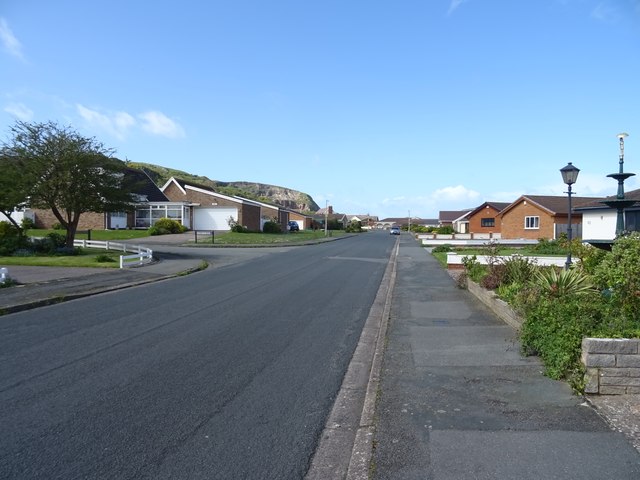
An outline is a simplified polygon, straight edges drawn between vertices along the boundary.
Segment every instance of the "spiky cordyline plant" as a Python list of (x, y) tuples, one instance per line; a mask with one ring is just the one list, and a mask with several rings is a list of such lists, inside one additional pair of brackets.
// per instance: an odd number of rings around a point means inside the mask
[(559, 270), (552, 266), (551, 268), (537, 269), (535, 273), (535, 283), (542, 291), (552, 297), (563, 297), (569, 295), (580, 295), (593, 291), (594, 287), (589, 276), (580, 270), (575, 268), (571, 268), (567, 270)]

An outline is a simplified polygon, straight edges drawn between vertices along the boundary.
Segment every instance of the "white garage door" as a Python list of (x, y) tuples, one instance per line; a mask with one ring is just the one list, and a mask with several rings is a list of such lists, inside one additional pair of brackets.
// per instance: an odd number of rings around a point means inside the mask
[(238, 212), (237, 208), (208, 208), (196, 207), (194, 210), (194, 221), (193, 230), (230, 230), (228, 222), (229, 217), (232, 217), (236, 221), (238, 217)]

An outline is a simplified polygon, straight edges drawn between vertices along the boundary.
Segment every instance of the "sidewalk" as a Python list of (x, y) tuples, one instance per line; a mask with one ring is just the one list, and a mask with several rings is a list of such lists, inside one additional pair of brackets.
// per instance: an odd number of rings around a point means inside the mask
[[(611, 412), (599, 407), (600, 414), (582, 397), (574, 395), (567, 384), (544, 377), (537, 357), (521, 357), (515, 331), (498, 319), (467, 291), (458, 289), (452, 279), (428, 253), (408, 236), (402, 236), (398, 260), (396, 284), (392, 300), (387, 345), (381, 377), (371, 478), (380, 479), (548, 479), (640, 479), (640, 453), (634, 449), (629, 438), (610, 428), (604, 418), (613, 424)], [(627, 411), (619, 412), (621, 429), (639, 421), (632, 405)]]
[(160, 260), (143, 266), (120, 269), (44, 267), (8, 266), (9, 276), (21, 285), (0, 289), (0, 315), (6, 314), (59, 302), (161, 280), (197, 270), (201, 267), (202, 260), (194, 258), (182, 258), (175, 256), (164, 256)]

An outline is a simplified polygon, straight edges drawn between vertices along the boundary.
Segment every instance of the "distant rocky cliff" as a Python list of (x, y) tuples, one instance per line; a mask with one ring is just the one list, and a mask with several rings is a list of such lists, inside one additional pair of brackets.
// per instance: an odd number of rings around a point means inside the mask
[(310, 195), (293, 189), (265, 184), (242, 181), (232, 182), (225, 182), (212, 180), (205, 176), (194, 175), (183, 171), (168, 168), (152, 164), (136, 162), (127, 162), (130, 167), (144, 170), (160, 188), (173, 176), (201, 185), (213, 188), (216, 192), (227, 195), (236, 195), (251, 199), (272, 203), (288, 209), (310, 212), (318, 211), (319, 207)]

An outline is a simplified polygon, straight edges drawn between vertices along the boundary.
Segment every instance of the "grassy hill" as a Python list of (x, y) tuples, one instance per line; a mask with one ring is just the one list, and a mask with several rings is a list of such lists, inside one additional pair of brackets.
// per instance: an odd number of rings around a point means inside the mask
[(173, 176), (188, 181), (213, 188), (216, 192), (231, 196), (236, 195), (251, 199), (275, 204), (290, 209), (311, 212), (317, 211), (319, 207), (310, 195), (299, 191), (283, 187), (265, 184), (241, 181), (235, 182), (224, 182), (210, 179), (205, 176), (195, 175), (190, 173), (153, 164), (137, 162), (127, 162), (130, 167), (144, 170), (157, 185), (161, 187)]

